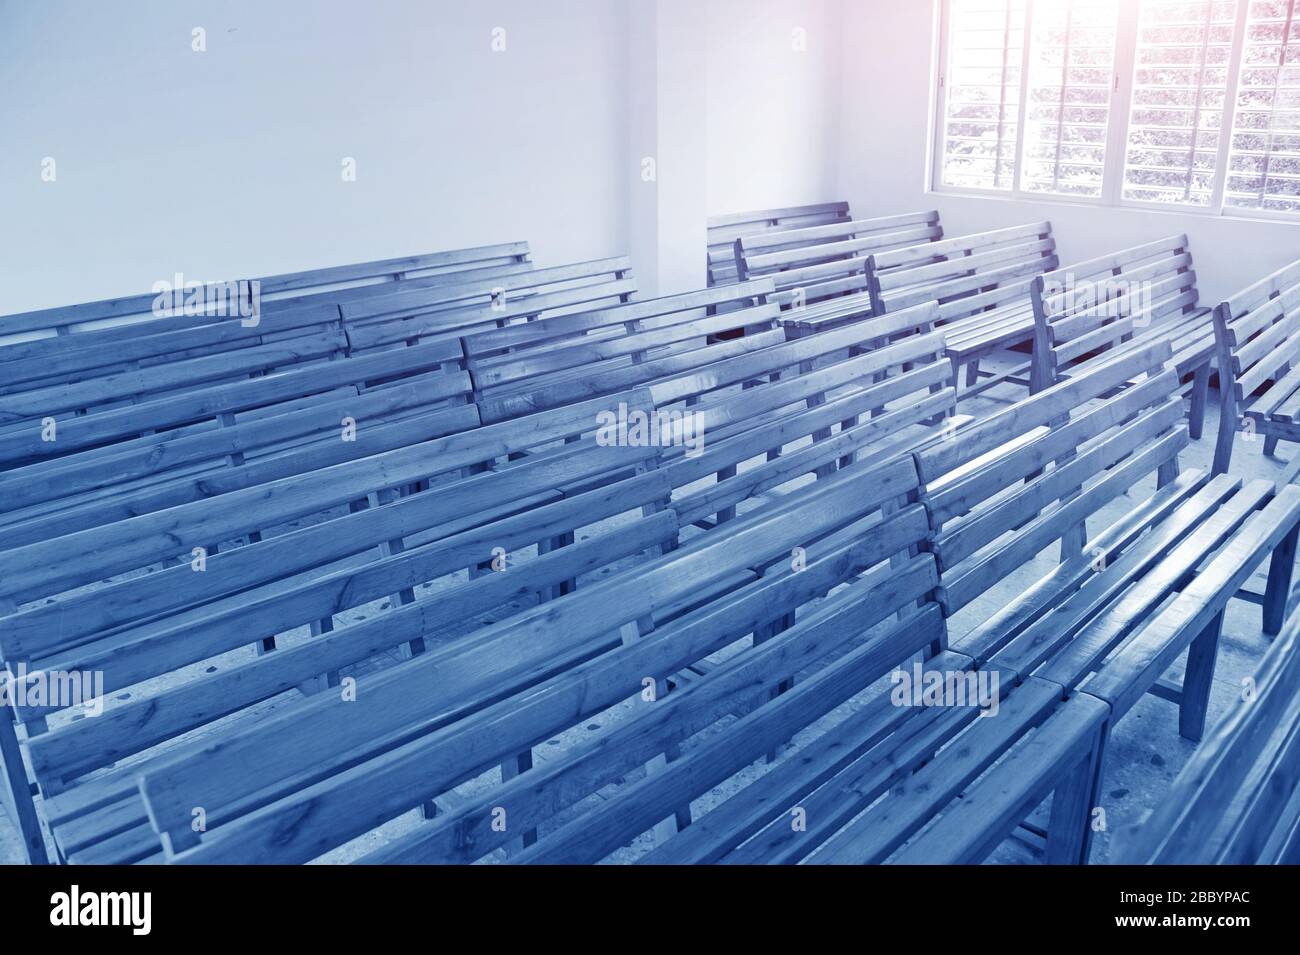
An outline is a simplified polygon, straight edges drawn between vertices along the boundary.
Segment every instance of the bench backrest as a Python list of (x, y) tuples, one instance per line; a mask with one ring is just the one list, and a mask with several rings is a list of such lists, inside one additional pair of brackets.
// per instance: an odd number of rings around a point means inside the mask
[(1037, 275), (1058, 266), (1050, 223), (1045, 221), (972, 235), (951, 238), (875, 254), (868, 258), (868, 271), (875, 312), (881, 314), (937, 299), (940, 304), (940, 321), (949, 322), (1021, 302), (1028, 306), (1031, 285)]
[(1300, 863), (1300, 696), (1295, 689), (1300, 679), (1300, 615), (1292, 615), (1279, 638), (1270, 645), (1255, 672), (1250, 695), (1237, 700), (1227, 715), (1197, 748), (1154, 813), (1132, 831), (1117, 861), (1136, 865), (1243, 865)]
[[(477, 427), (481, 423), (467, 373), (455, 368), (460, 351), (452, 342), (338, 361), (70, 420), (58, 434), (74, 452), (0, 473), (0, 547), (13, 547), (144, 514)], [(368, 387), (366, 383), (403, 370), (409, 374), (397, 383)], [(29, 444), (0, 440), (0, 448), (26, 454)], [(175, 428), (152, 434), (148, 428), (162, 422)], [(115, 434), (124, 440), (107, 444)]]
[[(347, 294), (351, 296), (370, 294), (362, 290), (403, 281), (439, 283), (452, 273), (482, 270), (483, 274), (506, 274), (530, 267), (528, 242), (510, 242), (267, 276), (255, 280), (265, 301), (289, 300), (326, 290), (365, 283)], [(83, 333), (115, 325), (119, 332), (154, 320), (159, 291), (142, 294), (0, 316), (0, 355), (7, 339), (58, 336)], [(229, 282), (218, 282), (203, 286), (203, 300), (213, 301)], [(189, 290), (184, 296), (198, 295), (196, 290)]]
[(737, 281), (733, 248), (736, 239), (745, 236), (773, 233), (843, 221), (850, 219), (849, 203), (841, 201), (800, 206), (756, 210), (712, 216), (707, 220), (707, 272), (709, 286), (726, 284)]
[[(390, 353), (346, 359), (347, 335), (335, 328), (285, 342), (111, 375), (75, 384), (0, 396), (0, 466), (7, 469), (148, 436), (150, 445), (181, 436), (185, 427), (210, 427), (214, 419), (273, 407), (294, 400), (419, 376), (439, 376), (456, 371), (463, 360), (459, 342), (450, 340)], [(443, 379), (430, 391), (448, 399), (457, 394), (462, 402), (469, 391), (468, 379)]]
[(1300, 267), (1300, 260), (1283, 268), (1219, 305), (1214, 315), (1220, 374), (1228, 378), (1220, 387), (1230, 388), (1239, 410), (1250, 408), (1253, 394), (1269, 381), (1280, 381), (1300, 364)]
[[(1176, 371), (1164, 368), (1172, 353), (1168, 342), (1153, 342), (1098, 364), (1094, 369), (990, 415), (946, 441), (918, 450), (917, 462), (934, 531), (931, 546), (943, 574), (941, 600), (948, 614), (957, 613), (1059, 540), (1062, 561), (1079, 557), (1087, 537), (1086, 521), (1102, 507), (1154, 473), (1162, 485), (1177, 476), (1178, 454), (1190, 441), (1183, 419)], [(1105, 395), (1133, 378), (1142, 382), (1112, 398)]]
[(356, 301), (339, 303), (353, 354), (439, 338), (458, 337), (548, 315), (592, 310), (628, 301), (637, 288), (628, 257), (621, 256), (523, 272), (512, 275), (406, 291), (398, 290)]
[(932, 211), (863, 220), (849, 220), (828, 225), (739, 237), (735, 240), (734, 253), (738, 278), (742, 280), (766, 276), (775, 280), (778, 300), (783, 307), (811, 304), (837, 295), (866, 293), (869, 289), (866, 265), (871, 254), (939, 240), (943, 235), (938, 212)]
[[(925, 535), (925, 515), (915, 504), (891, 509), (913, 492), (917, 478), (910, 459), (902, 457), (822, 482), (780, 507), (760, 511), (639, 567), (601, 581), (378, 675), (360, 688), (355, 705), (326, 694), (298, 705), (292, 719), (273, 719), (208, 750), (146, 770), (140, 783), (155, 826), (185, 861), (248, 860), (306, 861), (523, 751), (761, 629), (842, 583), (852, 584), (833, 606), (799, 622), (780, 646), (752, 648), (710, 676), (708, 692), (680, 696), (683, 703), (638, 724), (636, 739), (589, 752), (590, 759), (545, 782), (534, 797), (510, 801), (510, 832), (519, 832), (663, 751), (672, 742), (725, 716), (739, 703), (775, 688), (800, 664), (853, 646), (863, 659), (838, 679), (777, 704), (772, 722), (789, 735), (881, 677), (894, 662), (938, 639), (943, 623), (934, 605), (915, 606), (935, 584), (932, 559), (919, 553), (903, 567), (888, 567), (888, 558), (915, 546)], [(659, 628), (650, 624), (656, 609), (719, 589), (739, 573), (746, 582)], [(902, 610), (910, 614), (905, 622), (891, 621), (868, 654), (860, 646), (864, 629)], [(487, 852), (506, 839), (484, 834), (476, 814), (464, 851)], [(196, 835), (190, 827), (196, 805), (228, 823)], [(641, 831), (667, 814), (655, 807), (622, 823)], [(266, 839), (289, 815), (304, 820), (282, 839)], [(726, 759), (744, 764), (762, 753), (731, 751)], [(874, 528), (869, 534), (842, 532), (855, 525)], [(748, 746), (767, 746), (764, 734), (756, 734)], [(249, 791), (251, 779), (260, 779), (261, 793)], [(633, 639), (619, 639), (630, 627), (640, 632)], [(790, 561), (799, 548), (807, 564)], [(308, 798), (314, 812), (301, 814)]]
[(574, 313), (554, 316), (464, 336), (463, 347), (478, 400), (523, 390), (536, 391), (554, 382), (563, 391), (566, 383), (686, 351), (696, 351), (716, 344), (717, 336), (742, 328), (754, 333), (776, 328), (777, 307), (766, 303), (774, 288), (770, 280), (760, 280)]
[[(343, 383), (391, 381), (458, 365), (461, 359), (459, 335), (541, 315), (562, 315), (580, 309), (626, 301), (635, 286), (625, 257), (463, 282), (447, 282), (328, 305), (302, 307), (266, 315), (255, 328), (231, 321), (131, 338), (121, 346), (138, 366), (86, 374), (81, 355), (103, 352), (104, 342), (89, 350), (74, 348), (39, 362), (32, 359), (1, 363), (21, 370), (52, 363), (60, 372), (53, 378), (0, 386), (0, 464), (7, 467), (194, 423), (213, 416), (252, 410), (249, 395), (271, 393), (280, 401), (288, 381), (309, 387), (315, 374), (335, 388)], [(363, 366), (369, 374), (381, 365), (388, 371), (363, 379), (352, 377), (333, 359), (397, 352)], [(206, 353), (215, 342), (233, 350)], [(296, 379), (273, 373), (294, 371), (303, 366)], [(265, 377), (269, 381), (254, 387), (247, 379)]]
[(1032, 289), (1035, 323), (1035, 359), (1043, 384), (1055, 382), (1063, 370), (1091, 353), (1110, 349), (1158, 324), (1194, 310), (1199, 300), (1187, 235), (1177, 235), (1045, 273), (1034, 280)]

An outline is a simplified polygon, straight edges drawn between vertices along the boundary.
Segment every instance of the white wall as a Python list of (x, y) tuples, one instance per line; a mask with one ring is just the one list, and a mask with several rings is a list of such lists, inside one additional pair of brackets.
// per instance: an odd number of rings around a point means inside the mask
[[(529, 239), (543, 264), (618, 254), (627, 250), (627, 0), (385, 0), (381, 2), (282, 0), (134, 0), (130, 5), (49, 0), (40, 4), (0, 1), (0, 314), (139, 292), (178, 271), (195, 280), (257, 275), (498, 241)], [(191, 51), (191, 28), (207, 30), (207, 53)], [(57, 181), (41, 182), (41, 161), (55, 158)], [(357, 181), (342, 182), (341, 161), (356, 158)], [(506, 52), (493, 53), (491, 30), (506, 28)]]
[[(841, 29), (845, 5), (841, 0), (709, 0), (707, 8), (708, 214), (840, 199), (837, 189), (841, 83)], [(795, 49), (795, 29), (803, 30), (804, 50)], [(848, 8), (861, 0), (848, 0)]]
[(841, 165), (838, 184), (857, 216), (874, 216), (925, 208), (939, 208), (947, 234), (954, 235), (1044, 219), (1052, 221), (1063, 265), (1171, 234), (1186, 233), (1190, 237), (1203, 303), (1210, 305), (1300, 256), (1300, 224), (1048, 202), (961, 197), (927, 192), (927, 157), (934, 84), (934, 7), (930, 0), (852, 0), (846, 5), (844, 28), (845, 61)]

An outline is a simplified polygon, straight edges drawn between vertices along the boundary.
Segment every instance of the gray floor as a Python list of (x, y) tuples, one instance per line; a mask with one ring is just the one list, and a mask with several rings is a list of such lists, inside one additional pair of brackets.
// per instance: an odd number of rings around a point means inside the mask
[[(1123, 827), (1137, 823), (1161, 800), (1195, 746), (1178, 736), (1176, 707), (1148, 695), (1116, 729), (1109, 749), (1101, 802), (1105, 815), (1105, 829), (1097, 835), (1092, 862), (1107, 862), (1114, 840), (1123, 838)], [(1217, 721), (1241, 692), (1242, 680), (1251, 673), (1269, 643), (1261, 633), (1259, 607), (1234, 600), (1227, 613), (1212, 693), (1210, 723)], [(1044, 555), (951, 622), (954, 636), (975, 624), (990, 607), (1021, 590), (1050, 567), (1050, 556)], [(1264, 458), (1261, 442), (1239, 443), (1233, 471), (1244, 478), (1275, 478), (1283, 470), (1284, 460)], [(358, 857), (419, 822), (415, 814), (408, 815), (336, 852), (323, 861), (344, 861)], [(564, 752), (587, 733), (620, 718), (615, 711), (588, 725), (569, 732), (537, 748), (539, 762)], [(1183, 459), (1187, 466), (1209, 468), (1217, 420), (1212, 407), (1204, 438), (1194, 443)], [(20, 846), (10, 821), (0, 812), (0, 862), (13, 863), (21, 860)], [(1008, 863), (1030, 861), (1034, 856), (1034, 847), (1013, 838), (990, 861)], [(748, 774), (701, 798), (701, 808), (726, 797)], [(636, 845), (616, 854), (612, 861), (627, 861), (648, 847)], [(1264, 577), (1261, 569), (1251, 587), (1258, 590)], [(1124, 500), (1111, 505), (1116, 514), (1124, 512)], [(1282, 456), (1292, 453), (1284, 446)]]

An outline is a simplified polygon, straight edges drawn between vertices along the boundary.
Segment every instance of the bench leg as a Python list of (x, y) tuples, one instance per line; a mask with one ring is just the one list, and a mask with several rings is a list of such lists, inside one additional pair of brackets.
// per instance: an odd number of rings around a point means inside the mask
[[(719, 510), (716, 516), (716, 521), (718, 525), (735, 519), (737, 512), (736, 506), (732, 505)], [(716, 484), (721, 484), (727, 480), (736, 477), (737, 473), (737, 468), (734, 464), (719, 470), (716, 474), (715, 479)]]
[(1265, 435), (1264, 455), (1270, 457), (1275, 456), (1280, 438), (1276, 435)]
[(1213, 467), (1213, 474), (1217, 476), (1228, 472), (1238, 425), (1237, 406), (1233, 392), (1234, 383), (1221, 380), (1221, 391), (1220, 414)]
[[(753, 636), (753, 645), (757, 646), (773, 638), (793, 626), (795, 622), (794, 614), (787, 614), (772, 623), (761, 626), (755, 629)], [(769, 698), (774, 699), (778, 696), (789, 691), (793, 686), (793, 678), (781, 681), (770, 693)], [(770, 764), (775, 761), (778, 755), (779, 747), (775, 747), (766, 754), (765, 760)]]
[(1269, 636), (1279, 635), (1285, 620), (1290, 596), (1300, 530), (1299, 526), (1292, 529), (1273, 552), (1270, 562), (1267, 585), (1263, 603), (1263, 632)]
[(978, 384), (979, 374), (979, 360), (969, 362), (966, 367), (966, 386), (968, 389), (973, 388)]
[(1195, 370), (1191, 397), (1191, 402), (1189, 418), (1189, 429), (1190, 437), (1194, 440), (1199, 440), (1202, 436), (1208, 398), (1210, 374), (1210, 365), (1207, 363)]
[(23, 842), (28, 861), (32, 864), (44, 865), (49, 863), (43, 834), (33, 801), (32, 793), (16, 732), (12, 708), (7, 705), (0, 705), (0, 788), (0, 815), (11, 813)]
[(1162, 489), (1170, 484), (1178, 478), (1180, 471), (1178, 460), (1174, 458), (1159, 465), (1157, 472), (1157, 485), (1158, 489)]
[[(564, 548), (574, 543), (575, 537), (573, 532), (566, 532), (537, 544), (539, 556)], [(577, 579), (568, 579), (546, 588), (546, 593), (541, 594), (541, 600), (557, 599), (562, 596), (572, 593), (577, 589)], [(471, 573), (475, 576), (489, 572), (491, 568), (491, 562), (487, 562)]]
[(1218, 644), (1221, 634), (1224, 614), (1222, 610), (1193, 641), (1189, 648), (1179, 707), (1179, 731), (1181, 736), (1192, 741), (1199, 741), (1204, 733)]
[(1088, 752), (1068, 772), (1054, 793), (1048, 826), (1045, 862), (1050, 865), (1082, 865), (1088, 862), (1092, 839), (1092, 810), (1097, 806), (1104, 752), (1108, 735), (1108, 724), (1103, 723), (1092, 740)]

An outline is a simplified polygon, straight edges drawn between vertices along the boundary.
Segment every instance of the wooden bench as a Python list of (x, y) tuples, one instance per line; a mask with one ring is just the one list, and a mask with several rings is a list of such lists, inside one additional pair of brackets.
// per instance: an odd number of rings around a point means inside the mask
[[(919, 486), (912, 461), (903, 456), (842, 472), (776, 508), (760, 510), (642, 567), (560, 599), (541, 614), (525, 614), (482, 631), (471, 645), (435, 664), (431, 656), (394, 669), (357, 696), (368, 701), (364, 722), (333, 699), (309, 700), (312, 709), (250, 731), (189, 759), (145, 769), (141, 782), (152, 820), (183, 862), (305, 861), (489, 770), (504, 757), (621, 704), (631, 712), (572, 750), (451, 803), (450, 811), (403, 833), (364, 862), (471, 861), (537, 830), (516, 861), (594, 862), (653, 829), (663, 840), (646, 861), (795, 861), (838, 861), (844, 845), (829, 836), (922, 765), (976, 777), (999, 755), (1035, 767), (1080, 767), (1071, 784), (1091, 784), (1089, 756), (1097, 742), (1105, 708), (1084, 698), (1061, 703), (1062, 688), (1034, 680), (1005, 688), (1004, 721), (893, 704), (888, 696), (868, 692), (875, 682), (943, 637), (943, 617), (929, 595), (938, 582), (933, 556), (920, 550), (929, 522), (912, 497)], [(810, 741), (703, 816), (685, 806), (805, 729)], [(912, 837), (932, 815), (886, 820), (868, 845), (852, 849), (853, 862), (916, 851)], [(650, 620), (653, 609), (710, 586), (734, 568), (754, 568), (758, 576), (671, 622)], [(673, 694), (644, 693), (663, 674), (730, 647), (727, 659)], [(1015, 827), (1014, 819), (997, 821), (951, 854), (963, 860)], [(230, 822), (195, 836), (191, 823), (194, 807), (230, 807)], [(1087, 813), (1061, 810), (1056, 832), (1076, 843)], [(491, 674), (459, 676), (461, 659), (489, 655), (500, 663)], [(830, 728), (818, 722), (865, 693), (870, 699)], [(1036, 743), (1035, 725), (1068, 727), (1048, 750)], [(331, 778), (303, 779), (302, 768), (325, 760), (340, 768)], [(971, 662), (944, 652), (928, 664), (961, 673)], [(826, 803), (825, 788), (839, 782), (852, 799)], [(416, 727), (394, 748), (382, 745), (401, 727)], [(440, 672), (438, 703), (423, 687)], [(958, 734), (963, 743), (934, 755), (944, 739)], [(1053, 777), (1034, 793), (1042, 798), (1060, 783)], [(557, 673), (557, 656), (578, 662)]]
[[(1185, 733), (1202, 717), (1213, 656), (1213, 621), (1257, 563), (1273, 554), (1273, 597), (1286, 593), (1300, 513), (1300, 496), (1285, 490), (1274, 497), (1268, 481), (1249, 487), (1179, 474), (1169, 462), (1187, 442), (1174, 372), (1161, 370), (1169, 352), (1146, 350), (1147, 390), (1101, 400), (1135, 368), (1130, 358), (1106, 364), (915, 452), (919, 495), (932, 529), (923, 550), (936, 558), (936, 598), (951, 618), (1056, 541), (1066, 550), (1057, 568), (999, 612), (980, 611), (976, 628), (957, 638), (940, 635), (924, 673), (997, 673), (1003, 697), (997, 719), (981, 720), (961, 709), (938, 707), (906, 723), (881, 697), (854, 712), (839, 728), (796, 753), (642, 858), (647, 862), (971, 863), (982, 860), (1052, 792), (1051, 812), (1039, 836), (1047, 862), (1086, 862), (1107, 731), (1148, 687), (1166, 695), (1158, 679), (1181, 649), (1193, 648), (1182, 695)], [(700, 744), (700, 756), (683, 757), (658, 775), (602, 800), (517, 858), (528, 861), (596, 861), (667, 806), (724, 781), (712, 762), (737, 749), (732, 772), (755, 756), (743, 746), (762, 729), (756, 714)], [(372, 855), (372, 861), (455, 860), (450, 832), (478, 835), (485, 808), (506, 805), (501, 791), (474, 800), (472, 815), (431, 823), (418, 853), (394, 847)], [(1167, 482), (1154, 496), (1082, 544), (1088, 519), (1148, 471), (1163, 472)], [(1198, 486), (1213, 492), (1214, 501), (1194, 498)], [(1097, 678), (1075, 689), (1096, 665)], [(529, 782), (530, 796), (548, 780)]]
[(1280, 440), (1300, 441), (1300, 424), (1296, 423), (1300, 407), (1300, 333), (1300, 261), (1288, 265), (1217, 306), (1213, 316), (1220, 383), (1221, 412), (1214, 463), (1215, 473), (1228, 472), (1237, 431), (1242, 429), (1248, 442), (1263, 434), (1265, 455), (1273, 455)]
[(1291, 616), (1280, 639), (1269, 647), (1251, 680), (1229, 712), (1194, 753), (1152, 815), (1119, 838), (1119, 863), (1134, 865), (1244, 865), (1300, 863), (1300, 699), (1300, 615)]
[[(766, 301), (773, 291), (771, 280), (761, 280), (551, 317), (464, 336), (462, 344), (478, 402), (502, 411), (489, 411), (485, 420), (496, 420), (511, 403), (501, 396), (525, 392), (541, 400), (541, 407), (555, 406), (576, 393), (593, 397), (608, 389), (601, 383), (610, 373), (626, 375), (634, 365), (648, 364), (650, 370), (662, 369), (661, 360), (677, 358), (675, 365), (686, 369), (690, 363), (702, 364), (745, 347), (756, 348), (772, 342), (770, 337), (748, 345), (728, 345), (718, 354), (719, 336), (746, 327), (752, 335), (775, 329), (778, 307)], [(543, 394), (553, 384), (554, 397)]]
[[(300, 749), (283, 733), (262, 725), (188, 760), (145, 771), (141, 784), (153, 819), (180, 860), (305, 861), (489, 770), (505, 758), (634, 697), (632, 720), (601, 732), (602, 747), (582, 746), (586, 757), (576, 769), (567, 755), (510, 778), (491, 795), (508, 816), (506, 831), (495, 833), (475, 797), (415, 833), (405, 852), (429, 856), (428, 839), (457, 829), (463, 837), (440, 841), (451, 852), (475, 857), (527, 834), (564, 803), (654, 762), (653, 779), (674, 777), (687, 754), (665, 763), (660, 758), (694, 727), (702, 728), (752, 701), (760, 702), (788, 675), (789, 662), (761, 665), (783, 655), (788, 633), (814, 659), (862, 632), (799, 626), (746, 649), (682, 690), (636, 697), (669, 675), (749, 637), (800, 605), (924, 538), (924, 514), (914, 505), (890, 515), (880, 536), (868, 543), (834, 535), (857, 520), (867, 523), (916, 480), (906, 457), (887, 467), (844, 473), (774, 509), (763, 509), (638, 568), (551, 602), (545, 617), (528, 613), (476, 634), (471, 644), (453, 648), (434, 667), (432, 654), (382, 675), (360, 693), (365, 719), (322, 697), (283, 728), (318, 739), (327, 726), (342, 733), (326, 759), (339, 771), (302, 789)], [(860, 583), (840, 605), (865, 628), (912, 604), (934, 585), (932, 560), (920, 555), (889, 579)], [(865, 686), (875, 658), (926, 645), (942, 622), (933, 605), (893, 625), (874, 654), (859, 653), (850, 677)], [(713, 589), (740, 570), (749, 580), (674, 620), (655, 620), (655, 610)], [(798, 700), (795, 717), (806, 716), (809, 705), (833, 708), (832, 695), (813, 681), (777, 697), (782, 711)], [(189, 822), (193, 805), (230, 808), (229, 822), (195, 836)], [(662, 794), (671, 804), (643, 824), (644, 811), (628, 823), (646, 831), (690, 801), (690, 794), (680, 789)], [(233, 755), (259, 778), (263, 791), (282, 796), (277, 801), (247, 800), (248, 776), (226, 772)], [(291, 831), (284, 830), (310, 789), (313, 812)], [(771, 731), (744, 743), (758, 757), (775, 742)], [(788, 561), (794, 548), (806, 547), (807, 568), (795, 574)], [(475, 658), (495, 661), (488, 674), (460, 673)], [(421, 689), (440, 670), (438, 704)], [(396, 730), (407, 738), (396, 749), (382, 745)], [(509, 798), (523, 789), (533, 789), (532, 796)], [(560, 762), (572, 772), (557, 780)], [(527, 853), (550, 843), (542, 837)]]
[[(456, 274), (484, 278), (494, 275), (506, 275), (531, 268), (527, 242), (512, 242), (266, 276), (256, 280), (263, 300), (273, 312), (314, 295), (330, 294), (331, 300), (361, 297), (397, 281), (436, 286)], [(114, 328), (115, 342), (147, 331), (145, 327), (157, 319), (154, 309), (160, 293), (150, 293), (0, 316), (0, 361), (7, 360), (6, 346), (11, 342), (26, 342), (25, 356), (44, 355), (53, 344), (35, 345), (35, 341), (54, 336), (80, 334), (110, 327)], [(205, 322), (210, 316), (196, 315), (162, 319), (173, 323), (173, 327), (187, 327)], [(215, 288), (229, 284), (224, 281), (203, 286), (205, 295)]]
[[(464, 362), (459, 337), (471, 328), (498, 327), (516, 319), (566, 313), (595, 304), (624, 301), (635, 287), (623, 258), (505, 276), (426, 286), (412, 278), (403, 284), (415, 286), (395, 295), (378, 293), (329, 305), (303, 306), (280, 312), (251, 328), (230, 320), (134, 337), (114, 347), (132, 357), (132, 368), (88, 371), (105, 343), (7, 363), (41, 378), (29, 382), (21, 370), (11, 385), (0, 387), (0, 464), (7, 468), (144, 437), (158, 447), (197, 428), (231, 424), (235, 415), (347, 386), (370, 388), (454, 370)], [(441, 377), (428, 394), (442, 398), (465, 397), (455, 380)], [(215, 343), (234, 350), (206, 353)], [(80, 336), (87, 339), (115, 333), (109, 330)], [(340, 360), (366, 358), (360, 365)]]
[(943, 234), (936, 211), (864, 220), (850, 220), (829, 225), (738, 238), (735, 242), (736, 271), (741, 280), (766, 276), (776, 282), (776, 300), (803, 329), (815, 331), (873, 313), (866, 265), (871, 254), (941, 239)]
[(833, 202), (800, 206), (747, 211), (709, 217), (707, 224), (707, 274), (709, 287), (737, 282), (733, 249), (736, 238), (822, 225), (851, 219), (848, 202)]
[[(1159, 338), (1091, 364), (1089, 369), (963, 431), (957, 441), (917, 453), (935, 536), (931, 544), (942, 574), (941, 602), (950, 616), (982, 600), (975, 627), (950, 642), (949, 648), (1019, 680), (1038, 678), (1106, 704), (1108, 732), (1147, 692), (1178, 705), (1180, 734), (1195, 741), (1202, 735), (1224, 611), (1260, 565), (1268, 564), (1268, 589), (1252, 598), (1263, 604), (1263, 630), (1276, 634), (1286, 607), (1300, 528), (1300, 489), (1180, 468), (1177, 456), (1189, 443), (1170, 342)], [(1059, 540), (1059, 561), (1043, 564), (1041, 577), (1012, 600), (986, 606), (1006, 578)], [(1015, 787), (1014, 771), (996, 772), (984, 786), (991, 794)], [(1180, 683), (1167, 682), (1165, 673), (1185, 654), (1186, 666)], [(1004, 436), (1015, 431), (1027, 437), (1008, 449)], [(1139, 382), (1115, 395), (1110, 391), (1129, 380)]]
[(964, 396), (973, 396), (1005, 381), (1028, 385), (1028, 365), (999, 374), (980, 372), (980, 362), (1005, 349), (1033, 343), (1034, 315), (1030, 291), (1036, 276), (1058, 267), (1050, 222), (1040, 222), (973, 235), (953, 238), (875, 254), (868, 258), (868, 273), (875, 314), (879, 315), (932, 300), (940, 302), (940, 319), (955, 368), (966, 370)]
[[(307, 625), (315, 635), (333, 632), (335, 616), (400, 589), (396, 610), (415, 602), (412, 586), (492, 560), (491, 545), (516, 550), (538, 540), (560, 555), (540, 563), (567, 573), (523, 592), (564, 592), (566, 583), (588, 566), (572, 554), (576, 527), (630, 510), (647, 509), (655, 522), (654, 546), (675, 548), (681, 527), (709, 528), (734, 519), (738, 505), (801, 478), (825, 476), (886, 436), (914, 441), (925, 435), (924, 420), (953, 408), (953, 391), (941, 387), (949, 369), (933, 336), (812, 370), (817, 350), (849, 352), (846, 340), (781, 344), (770, 364), (808, 366), (807, 373), (696, 404), (710, 441), (697, 455), (679, 447), (638, 451), (556, 443), (595, 422), (596, 410), (628, 402), (628, 394), (575, 406), (308, 474), (62, 538), (69, 547), (106, 552), (105, 562), (61, 574), (44, 540), (0, 557), (0, 565), (29, 568), (27, 576), (6, 575), (8, 597), (26, 605), (6, 622), (8, 663), (105, 672), (113, 690), (129, 687), (136, 699), (104, 717), (51, 729), (28, 744), (45, 796), (45, 813), (66, 855), (87, 859), (141, 851), (140, 813), (129, 837), (110, 831), (123, 810), (113, 789), (112, 812), (91, 804), (105, 792), (76, 778), (108, 761), (140, 752), (241, 709), (255, 708), (311, 676), (421, 638), (392, 639), (401, 623), (376, 613), (378, 647), (349, 627), (324, 643), (317, 638), (159, 692), (136, 688), (142, 679), (195, 667), (246, 644), (251, 630), (277, 639)], [(184, 566), (117, 580), (171, 554), (175, 540), (190, 537), (223, 541), (208, 571), (197, 575)], [(412, 515), (402, 524), (384, 504), (394, 488), (371, 486), (382, 479), (402, 487), (431, 480), (418, 473), (475, 471), (462, 482), (440, 483), (395, 505)], [(712, 371), (658, 386), (668, 403), (717, 391), (721, 379)], [(322, 506), (336, 509), (361, 494), (372, 506), (300, 529), (293, 526)], [(609, 561), (642, 550), (647, 538), (620, 530), (630, 551), (601, 551)], [(482, 591), (502, 602), (520, 597), (514, 583)], [(401, 618), (421, 632), (431, 621), (421, 600), (418, 613)], [(637, 465), (662, 452), (664, 460), (654, 472), (636, 477)], [(98, 591), (78, 593), (87, 582), (78, 572), (106, 581)], [(675, 519), (665, 524), (662, 510), (676, 488)], [(240, 535), (250, 542), (231, 551), (223, 542)], [(618, 475), (631, 475), (613, 492), (606, 487)], [(260, 529), (270, 524), (279, 530), (260, 539)], [(459, 621), (467, 604), (449, 609)]]
[(1155, 336), (1167, 338), (1173, 343), (1173, 364), (1181, 376), (1192, 376), (1190, 427), (1192, 439), (1201, 438), (1214, 352), (1214, 341), (1210, 310), (1199, 307), (1195, 273), (1187, 235), (1177, 235), (1046, 273), (1035, 280), (1032, 289), (1036, 336), (1031, 390), (1041, 391), (1092, 356), (1125, 347), (1130, 341)]

